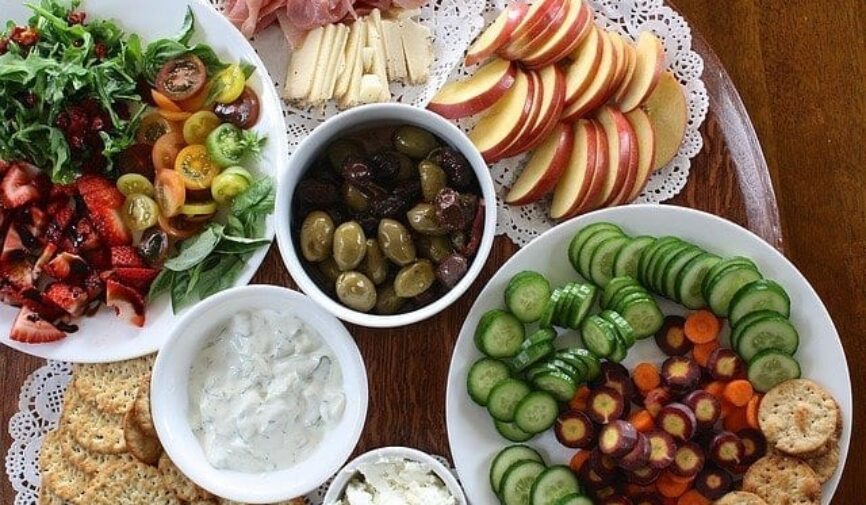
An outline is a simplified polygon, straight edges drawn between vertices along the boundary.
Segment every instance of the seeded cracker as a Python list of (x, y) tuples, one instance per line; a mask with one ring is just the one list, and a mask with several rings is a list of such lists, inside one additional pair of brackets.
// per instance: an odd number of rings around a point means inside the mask
[(151, 370), (153, 363), (153, 356), (116, 363), (96, 364), (76, 364), (73, 373), (73, 387), (86, 399), (95, 405), (104, 412), (119, 415), (125, 414), (133, 404), (141, 376)]
[(804, 462), (808, 464), (815, 472), (822, 484), (830, 480), (838, 467), (840, 455), (840, 449), (838, 441), (833, 441), (824, 455), (813, 458), (804, 459)]
[(149, 436), (156, 437), (157, 433), (152, 418), (150, 402), (150, 386), (151, 374), (148, 373), (142, 376), (133, 406), (133, 410), (137, 425)]
[(213, 496), (205, 490), (200, 488), (184, 475), (179, 470), (164, 452), (159, 459), (158, 466), (165, 486), (176, 494), (181, 499), (187, 501), (192, 501), (205, 499), (209, 499)]
[(759, 421), (760, 427), (766, 438), (769, 446), (789, 455), (801, 457), (812, 457), (824, 454), (829, 448), (828, 443), (837, 431), (840, 414), (838, 406), (832, 396), (825, 390), (814, 382), (804, 379), (788, 380), (776, 386), (767, 393), (761, 403), (759, 410)]
[(137, 424), (132, 409), (124, 417), (124, 421), (123, 428), (126, 445), (130, 453), (136, 458), (142, 462), (152, 465), (156, 465), (163, 451), (162, 446), (158, 438), (146, 435)]
[(42, 486), (40, 489), (38, 498), (37, 505), (65, 505), (66, 503), (64, 500), (55, 494), (45, 486)]
[(165, 487), (157, 469), (152, 466), (133, 460), (132, 461), (116, 463), (108, 466), (94, 478), (83, 497), (83, 505), (181, 505), (180, 501), (170, 490)]
[(63, 415), (63, 421), (71, 432), (75, 440), (82, 446), (91, 451), (106, 454), (119, 454), (127, 451), (122, 425), (123, 415), (106, 414), (82, 399), (74, 388), (70, 388), (67, 394)]
[(64, 429), (61, 444), (61, 450), (65, 459), (78, 469), (92, 476), (98, 472), (107, 465), (112, 463), (131, 458), (129, 454), (104, 454), (91, 451), (82, 446), (77, 442), (69, 429)]
[(83, 504), (88, 503), (80, 501), (86, 489), (90, 480), (89, 476), (72, 465), (63, 457), (61, 447), (63, 436), (62, 429), (52, 431), (44, 438), (40, 452), (39, 461), (39, 467), (41, 475), (41, 485), (49, 492), (66, 501), (76, 504)]
[(714, 505), (768, 505), (764, 500), (755, 494), (741, 491), (734, 492), (730, 492), (715, 502)]
[(818, 505), (821, 501), (821, 485), (817, 475), (807, 464), (795, 458), (775, 454), (771, 454), (761, 458), (749, 468), (743, 479), (743, 490), (754, 493), (762, 498), (770, 505), (780, 504), (793, 505)]

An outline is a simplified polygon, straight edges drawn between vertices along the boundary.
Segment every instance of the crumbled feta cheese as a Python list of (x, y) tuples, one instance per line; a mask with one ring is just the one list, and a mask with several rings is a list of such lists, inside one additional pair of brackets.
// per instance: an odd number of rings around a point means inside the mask
[(375, 462), (360, 464), (356, 476), (351, 479), (341, 500), (332, 505), (456, 505), (456, 499), (450, 492), (443, 481), (426, 464), (399, 458), (393, 459), (381, 459)]

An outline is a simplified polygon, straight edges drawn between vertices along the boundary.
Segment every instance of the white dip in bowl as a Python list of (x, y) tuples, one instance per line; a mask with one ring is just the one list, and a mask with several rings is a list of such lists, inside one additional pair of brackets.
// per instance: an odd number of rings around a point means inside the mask
[(399, 457), (386, 457), (361, 463), (357, 466), (356, 473), (349, 481), (340, 500), (325, 505), (390, 505), (394, 504), (415, 505), (457, 505), (457, 500), (443, 481), (428, 464)]

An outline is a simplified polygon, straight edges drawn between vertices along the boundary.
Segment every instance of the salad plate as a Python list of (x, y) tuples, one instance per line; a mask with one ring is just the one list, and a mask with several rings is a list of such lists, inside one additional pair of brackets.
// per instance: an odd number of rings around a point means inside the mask
[[(519, 272), (530, 270), (541, 273), (554, 287), (581, 280), (568, 260), (569, 245), (576, 233), (588, 225), (605, 222), (615, 224), (631, 236), (678, 237), (723, 257), (741, 256), (751, 259), (768, 279), (775, 279), (789, 293), (791, 322), (800, 333), (800, 345), (796, 352), (802, 376), (821, 385), (835, 397), (840, 408), (843, 430), (840, 439), (840, 456), (838, 468), (824, 487), (822, 503), (829, 504), (838, 485), (849, 448), (853, 411), (850, 379), (845, 355), (837, 332), (827, 310), (815, 291), (795, 266), (778, 251), (749, 231), (724, 219), (699, 211), (675, 206), (634, 205), (594, 212), (557, 226), (517, 252), (488, 282), (466, 317), (453, 354), (447, 383), (446, 416), (449, 442), (457, 470), (469, 500), (475, 503), (497, 503), (498, 499), (491, 489), (490, 470), (494, 456), (512, 443), (499, 435), (487, 410), (474, 403), (467, 390), (467, 376), (471, 367), (482, 355), (476, 347), (475, 332), (482, 317), (488, 310), (505, 308), (504, 294), (510, 280)], [(566, 448), (558, 442), (553, 430), (547, 430), (525, 443), (539, 452), (550, 465), (568, 465), (576, 450)], [(629, 369), (642, 362), (660, 363), (665, 357), (653, 339), (638, 340), (622, 363)], [(688, 309), (660, 297), (655, 297), (663, 313), (669, 315), (686, 315)], [(566, 331), (557, 338), (556, 348), (576, 346), (579, 340), (577, 331)], [(727, 345), (729, 332), (726, 324), (720, 338), (723, 346)]]
[[(255, 176), (270, 176), (275, 182), (278, 173), (286, 168), (288, 161), (287, 138), (279, 99), (264, 64), (245, 38), (222, 16), (205, 2), (193, 0), (153, 0), (144, 5), (134, 5), (122, 0), (86, 0), (78, 7), (87, 13), (87, 21), (102, 19), (115, 23), (128, 35), (137, 34), (145, 45), (149, 42), (174, 36), (181, 28), (189, 11), (194, 15), (194, 34), (190, 43), (208, 45), (222, 61), (230, 63), (246, 62), (256, 68), (246, 83), (259, 97), (260, 113), (257, 123), (250, 129), (259, 136), (267, 138), (257, 160), (245, 164)], [(7, 346), (38, 357), (77, 362), (111, 362), (134, 358), (158, 351), (167, 338), (172, 327), (189, 306), (174, 313), (169, 295), (165, 293), (147, 302), (145, 323), (140, 329), (116, 317), (111, 308), (101, 307), (93, 316), (77, 318), (73, 322), (79, 330), (55, 342), (36, 344), (18, 342), (10, 339), (10, 331), (19, 309), (8, 305), (0, 305), (0, 341)], [(259, 247), (247, 257), (232, 286), (246, 285), (267, 255), (268, 247)], [(0, 0), (0, 10), (5, 18), (24, 24), (33, 14), (24, 3), (18, 0)], [(263, 239), (272, 240), (275, 234), (274, 220), (269, 215), (265, 220)]]

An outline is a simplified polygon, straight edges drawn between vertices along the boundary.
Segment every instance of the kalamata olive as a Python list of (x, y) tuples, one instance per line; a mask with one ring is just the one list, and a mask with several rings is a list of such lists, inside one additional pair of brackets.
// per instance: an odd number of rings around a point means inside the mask
[(464, 222), (467, 224), (471, 223), (476, 215), (479, 203), (479, 199), (476, 195), (468, 193), (462, 193), (459, 195), (459, 199), (464, 218)]
[(469, 264), (467, 259), (461, 255), (457, 254), (453, 254), (441, 261), (436, 268), (436, 276), (440, 283), (449, 289), (453, 288), (465, 275), (468, 269)]
[(426, 160), (421, 162), (418, 166), (419, 175), (421, 184), (421, 190), (425, 201), (431, 203), (435, 200), (440, 191), (447, 186), (447, 177), (444, 171), (437, 165)]
[(360, 157), (364, 156), (364, 147), (358, 142), (351, 139), (338, 139), (329, 146), (327, 150), (328, 159), (332, 167), (338, 172), (342, 170), (343, 164), (347, 157), (351, 156)]
[(392, 182), (400, 171), (401, 161), (396, 152), (388, 150), (378, 152), (372, 156), (370, 163), (373, 169), (373, 177), (376, 181), (385, 182)]
[(380, 315), (391, 315), (399, 313), (402, 308), (405, 304), (406, 300), (396, 295), (393, 284), (389, 284), (379, 288), (375, 308), (375, 312)]
[(315, 179), (308, 178), (303, 180), (299, 183), (296, 191), (296, 195), (300, 203), (321, 208), (325, 208), (334, 204), (337, 200), (338, 196), (336, 187), (332, 184)]
[(447, 146), (436, 149), (429, 154), (427, 159), (440, 166), (447, 175), (448, 179), (450, 185), (462, 191), (468, 189), (472, 184), (474, 176), (473, 169), (463, 154), (450, 147)]
[(352, 309), (363, 312), (368, 312), (376, 305), (377, 299), (377, 293), (376, 288), (372, 281), (362, 273), (354, 271), (343, 272), (338, 278), (335, 284), (335, 290), (338, 298), (343, 304)]
[(411, 200), (402, 195), (392, 194), (384, 198), (373, 200), (373, 213), (380, 218), (399, 218), (411, 204)]
[(395, 179), (399, 181), (404, 181), (416, 178), (418, 174), (416, 164), (409, 157), (402, 153), (392, 151), (394, 155), (399, 161), (399, 169)]
[(398, 221), (391, 219), (384, 219), (380, 221), (378, 228), (378, 238), (379, 244), (385, 256), (394, 263), (400, 266), (404, 266), (413, 262), (416, 258), (416, 251), (414, 243), (410, 234), (406, 228)]
[(415, 202), (421, 197), (421, 184), (419, 179), (411, 179), (399, 183), (393, 188), (392, 194), (397, 195), (408, 201)]
[(406, 215), (409, 225), (416, 231), (425, 235), (443, 235), (447, 234), (447, 230), (440, 224), (437, 216), (436, 209), (432, 204), (426, 203), (420, 203), (408, 211)]
[(224, 122), (229, 122), (242, 129), (248, 129), (255, 125), (259, 118), (260, 106), (258, 97), (254, 91), (246, 86), (243, 92), (238, 99), (229, 104), (225, 104), (217, 103), (214, 109), (214, 113)]
[(365, 233), (366, 236), (376, 236), (378, 232), (379, 219), (371, 213), (367, 212), (365, 213), (356, 213), (353, 215), (353, 219), (360, 224)]
[(363, 260), (366, 253), (366, 237), (362, 228), (357, 222), (351, 221), (339, 225), (333, 234), (333, 256), (339, 269), (343, 272), (357, 268)]
[(321, 274), (327, 279), (330, 285), (333, 285), (342, 272), (339, 269), (333, 257), (329, 257), (322, 261), (316, 265)]
[(403, 267), (396, 276), (394, 282), (394, 288), (397, 295), (404, 298), (409, 298), (417, 296), (426, 291), (432, 286), (436, 279), (432, 262), (426, 259), (422, 259)]
[(345, 158), (341, 170), (341, 174), (346, 181), (362, 186), (372, 182), (373, 178), (373, 170), (367, 160), (358, 156), (350, 155)]
[(435, 136), (427, 131), (417, 127), (408, 125), (404, 125), (396, 129), (392, 139), (394, 147), (399, 151), (415, 159), (423, 159), (434, 149), (439, 145)]
[(301, 227), (300, 236), (300, 240), (302, 253), (305, 259), (312, 262), (316, 262), (323, 261), (331, 255), (335, 232), (334, 223), (330, 216), (326, 212), (320, 211), (313, 211), (305, 218)]
[(366, 239), (366, 253), (360, 269), (377, 286), (383, 283), (387, 278), (389, 267), (389, 263), (382, 251), (377, 240), (373, 239)]
[(147, 230), (143, 233), (138, 248), (142, 256), (149, 265), (153, 267), (160, 267), (167, 258), (168, 252), (169, 240), (167, 234), (158, 227), (154, 227)]
[(343, 184), (342, 189), (342, 197), (343, 201), (350, 210), (354, 212), (366, 212), (370, 207), (370, 199), (366, 193), (360, 189), (354, 184), (348, 182)]
[(442, 261), (453, 253), (453, 247), (448, 237), (442, 236), (419, 236), (416, 242), (419, 255), (438, 263)]
[(434, 202), (436, 215), (439, 222), (444, 227), (449, 230), (460, 230), (464, 228), (467, 221), (462, 207), (459, 193), (450, 188), (443, 188), (437, 195)]

